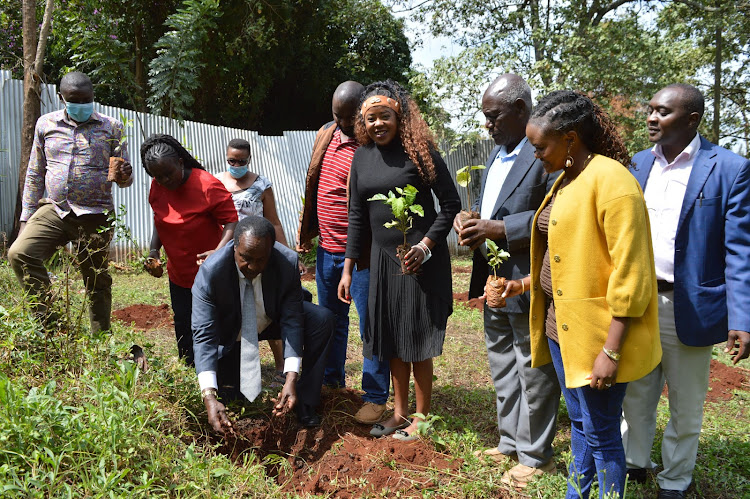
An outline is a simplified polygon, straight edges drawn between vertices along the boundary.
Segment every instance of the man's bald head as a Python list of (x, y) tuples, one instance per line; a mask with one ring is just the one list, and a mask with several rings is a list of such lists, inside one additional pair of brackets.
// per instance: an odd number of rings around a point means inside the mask
[(527, 82), (521, 76), (511, 73), (507, 73), (498, 76), (488, 87), (485, 92), (485, 96), (499, 98), (508, 103), (512, 103), (520, 99), (524, 102), (529, 112), (531, 111), (532, 107), (531, 90)]
[(483, 113), (485, 117), (485, 127), (497, 145), (505, 146), (509, 152), (525, 137), (525, 128), (530, 116), (532, 107), (531, 96), (531, 89), (524, 79), (515, 74), (503, 74), (494, 79), (484, 93), (481, 104)]
[(81, 72), (76, 71), (67, 73), (63, 76), (60, 82), (60, 92), (62, 93), (73, 90), (84, 91), (91, 91), (93, 94), (93, 85), (89, 77)]
[(347, 81), (340, 84), (335, 90), (332, 101), (332, 111), (334, 120), (344, 134), (348, 137), (354, 137), (354, 126), (356, 113), (358, 108), (361, 96), (364, 90), (364, 86), (358, 82), (352, 81)]

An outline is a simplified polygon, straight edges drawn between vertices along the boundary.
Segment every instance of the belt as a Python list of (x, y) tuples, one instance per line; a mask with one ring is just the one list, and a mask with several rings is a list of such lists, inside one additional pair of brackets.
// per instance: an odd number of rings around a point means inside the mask
[(657, 286), (658, 292), (662, 293), (666, 292), (673, 291), (674, 287), (674, 283), (663, 280), (657, 280)]

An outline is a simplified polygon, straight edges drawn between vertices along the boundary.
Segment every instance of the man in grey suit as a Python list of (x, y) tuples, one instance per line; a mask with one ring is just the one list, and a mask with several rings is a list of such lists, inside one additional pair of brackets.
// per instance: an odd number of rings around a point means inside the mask
[[(481, 219), (472, 219), (462, 223), (457, 217), (453, 223), (461, 245), (470, 247), (474, 252), (469, 298), (482, 296), (490, 268), (487, 262), (485, 240), (490, 238), (512, 255), (496, 272), (508, 279), (518, 279), (530, 274), (529, 244), (533, 217), (556, 177), (545, 173), (540, 161), (535, 159), (534, 147), (526, 139), (525, 130), (532, 108), (530, 87), (519, 75), (503, 73), (490, 84), (482, 97), (482, 110), (486, 120), (485, 125), (496, 144), (490, 155), (483, 173), (481, 194), (473, 209), (481, 214)], [(484, 307), (485, 340), (495, 389), (500, 440), (498, 447), (474, 452), (476, 456), (500, 462), (510, 459), (519, 463), (503, 475), (501, 482), (520, 488), (525, 487), (529, 480), (542, 473), (555, 473), (552, 448), (560, 391), (554, 369), (551, 364), (538, 368), (531, 368), (529, 328), (529, 299), (527, 294), (507, 299), (505, 308)]]
[[(273, 411), (275, 415), (295, 407), (299, 423), (306, 427), (319, 425), (320, 419), (313, 409), (318, 405), (329, 344), (334, 328), (334, 316), (330, 311), (304, 300), (298, 269), (297, 253), (276, 242), (274, 226), (263, 217), (249, 216), (239, 222), (234, 231), (234, 240), (210, 256), (200, 267), (192, 289), (192, 323), (195, 364), (202, 395), (210, 424), (219, 432), (231, 431), (232, 426), (218, 397), (220, 390), (223, 399), (248, 398), (252, 401), (260, 390), (260, 366), (257, 354), (257, 334), (269, 327), (279, 327), (284, 349), (286, 380)], [(304, 368), (298, 382), (301, 364)]]

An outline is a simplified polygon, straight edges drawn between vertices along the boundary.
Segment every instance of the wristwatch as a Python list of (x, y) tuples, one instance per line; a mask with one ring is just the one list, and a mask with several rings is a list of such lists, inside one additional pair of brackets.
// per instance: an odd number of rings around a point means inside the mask
[(207, 396), (212, 396), (217, 397), (218, 393), (217, 389), (213, 388), (206, 388), (201, 391), (201, 395), (204, 400)]

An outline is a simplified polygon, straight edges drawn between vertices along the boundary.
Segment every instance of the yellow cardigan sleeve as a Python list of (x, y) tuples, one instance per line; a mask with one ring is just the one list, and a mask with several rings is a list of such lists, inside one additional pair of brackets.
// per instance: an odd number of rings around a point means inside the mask
[(608, 281), (606, 298), (612, 317), (642, 317), (651, 300), (653, 291), (652, 276), (654, 272), (654, 265), (649, 220), (643, 196), (638, 192), (634, 193), (617, 197), (608, 201), (601, 206), (599, 212), (600, 220), (603, 225), (607, 247), (612, 261), (612, 269)]

